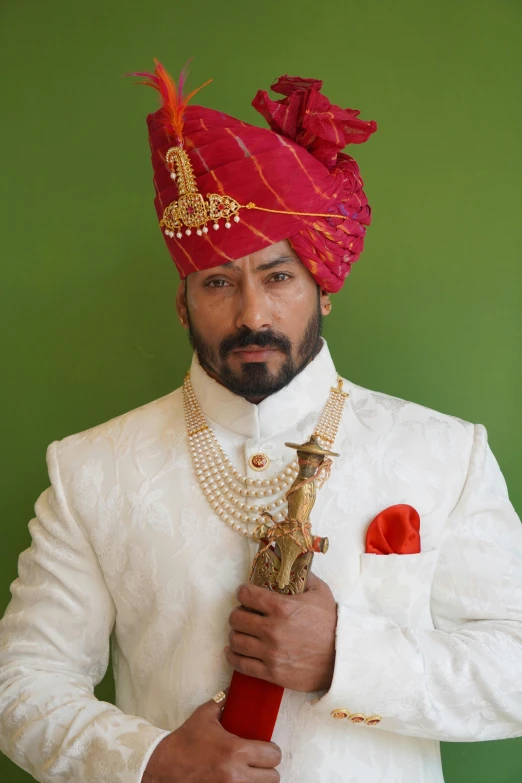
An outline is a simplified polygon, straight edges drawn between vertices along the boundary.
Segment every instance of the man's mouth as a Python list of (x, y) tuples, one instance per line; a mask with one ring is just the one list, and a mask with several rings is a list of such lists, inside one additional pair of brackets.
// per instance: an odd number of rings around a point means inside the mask
[(238, 348), (232, 350), (231, 353), (235, 355), (244, 362), (250, 363), (253, 362), (262, 362), (266, 361), (275, 353), (280, 349), (273, 347), (247, 346), (246, 347)]

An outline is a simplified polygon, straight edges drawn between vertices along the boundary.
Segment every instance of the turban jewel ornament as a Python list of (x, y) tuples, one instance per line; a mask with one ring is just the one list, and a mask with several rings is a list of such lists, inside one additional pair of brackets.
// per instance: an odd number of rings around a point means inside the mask
[(161, 95), (161, 108), (147, 117), (156, 195), (155, 207), (167, 246), (182, 278), (195, 271), (211, 268), (245, 256), (287, 238), (298, 256), (324, 291), (339, 291), (352, 264), (362, 252), (364, 236), (371, 214), (356, 162), (342, 151), (348, 143), (364, 143), (376, 129), (376, 122), (359, 120), (357, 110), (339, 108), (321, 94), (322, 81), (282, 76), (272, 86), (272, 90), (285, 97), (273, 101), (264, 90), (258, 92), (252, 104), (268, 122), (270, 130), (253, 126), (215, 110), (188, 104), (201, 87), (187, 95), (183, 94), (186, 71), (182, 72), (177, 85), (157, 59), (154, 73), (135, 73)]

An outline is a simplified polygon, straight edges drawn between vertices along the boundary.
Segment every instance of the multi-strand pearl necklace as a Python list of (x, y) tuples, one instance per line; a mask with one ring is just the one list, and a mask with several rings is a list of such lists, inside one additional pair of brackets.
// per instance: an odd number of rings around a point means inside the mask
[[(269, 479), (253, 479), (241, 475), (231, 463), (208, 424), (195, 395), (190, 380), (190, 374), (186, 375), (183, 387), (183, 404), (190, 450), (196, 477), (210, 505), (227, 525), (243, 536), (252, 538), (255, 526), (265, 521), (263, 514), (268, 512), (276, 522), (284, 521), (287, 504), (286, 492), (298, 474), (297, 458), (291, 462), (276, 476)], [(326, 404), (313, 434), (324, 448), (330, 449), (334, 443), (340, 423), (345, 402), (348, 394), (342, 390), (342, 380), (338, 375), (338, 386), (332, 388)]]

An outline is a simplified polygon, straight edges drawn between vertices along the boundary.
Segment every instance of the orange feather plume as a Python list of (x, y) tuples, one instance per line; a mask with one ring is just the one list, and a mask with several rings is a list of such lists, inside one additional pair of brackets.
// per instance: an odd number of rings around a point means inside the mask
[(182, 69), (177, 86), (172, 77), (158, 60), (154, 58), (156, 67), (154, 73), (140, 72), (128, 74), (128, 75), (144, 77), (145, 80), (137, 83), (151, 87), (160, 93), (163, 111), (161, 124), (168, 134), (175, 137), (181, 146), (183, 142), (183, 132), (184, 112), (187, 105), (194, 95), (213, 80), (211, 79), (184, 97), (183, 88), (188, 74), (187, 69), (189, 63)]

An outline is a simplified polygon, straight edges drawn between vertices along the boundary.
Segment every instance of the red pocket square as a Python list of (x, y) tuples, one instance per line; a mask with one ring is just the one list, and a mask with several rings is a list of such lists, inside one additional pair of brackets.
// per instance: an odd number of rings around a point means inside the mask
[(420, 525), (420, 518), (418, 512), (411, 506), (404, 504), (398, 504), (382, 510), (369, 525), (366, 536), (366, 553), (379, 554), (416, 554), (421, 552), (419, 529)]

